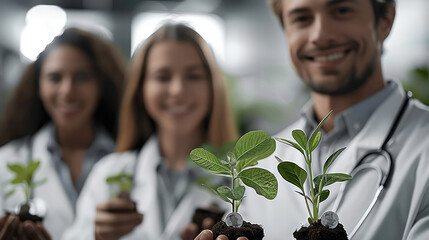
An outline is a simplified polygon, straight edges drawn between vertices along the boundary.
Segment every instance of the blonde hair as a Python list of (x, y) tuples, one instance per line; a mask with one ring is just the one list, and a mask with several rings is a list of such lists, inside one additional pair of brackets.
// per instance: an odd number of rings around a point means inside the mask
[(129, 70), (128, 81), (125, 91), (120, 113), (120, 117), (117, 144), (117, 151), (121, 152), (134, 149), (139, 149), (155, 131), (155, 124), (149, 115), (143, 102), (143, 93), (142, 88), (147, 65), (147, 61), (148, 53), (155, 44), (162, 41), (171, 40), (191, 43), (199, 53), (205, 69), (209, 75), (213, 99), (212, 100), (212, 107), (208, 119), (207, 130), (205, 128), (207, 139), (210, 143), (218, 146), (224, 143), (232, 141), (237, 138), (237, 131), (228, 99), (227, 92), (226, 82), (221, 72), (209, 47), (202, 37), (194, 30), (182, 24), (166, 24), (159, 29), (147, 39), (134, 56)]

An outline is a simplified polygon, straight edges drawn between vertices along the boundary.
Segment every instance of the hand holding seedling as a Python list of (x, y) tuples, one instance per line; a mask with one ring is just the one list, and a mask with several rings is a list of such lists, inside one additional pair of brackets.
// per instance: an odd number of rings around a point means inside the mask
[(255, 189), (258, 194), (270, 199), (274, 199), (277, 194), (277, 181), (274, 175), (265, 169), (257, 168), (248, 168), (257, 165), (258, 161), (267, 157), (273, 153), (275, 149), (275, 141), (266, 133), (262, 131), (252, 131), (242, 136), (237, 142), (232, 152), (228, 153), (226, 160), (220, 160), (212, 153), (202, 148), (198, 148), (191, 151), (190, 157), (196, 164), (214, 174), (231, 177), (231, 187), (225, 186), (221, 186), (216, 189), (211, 190), (225, 201), (231, 204), (233, 213), (237, 213), (245, 192), (245, 188), (243, 184)]
[[(321, 135), (320, 128), (333, 111), (331, 111), (319, 124), (308, 139), (306, 135), (302, 130), (293, 130), (292, 135), (296, 142), (281, 138), (276, 138), (277, 141), (291, 146), (301, 152), (306, 162), (308, 173), (296, 164), (292, 162), (283, 161), (276, 156), (277, 160), (281, 163), (278, 166), (278, 171), (285, 180), (298, 187), (301, 191), (295, 191), (299, 194), (303, 196), (306, 204), (309, 215), (308, 220), (310, 224), (314, 223), (318, 220), (320, 203), (327, 199), (330, 193), (325, 187), (334, 183), (349, 180), (353, 177), (349, 175), (341, 173), (327, 173), (327, 171), (332, 164), (345, 148), (342, 148), (333, 153), (324, 164), (322, 174), (313, 178), (313, 174), (311, 166), (312, 160), (312, 153), (318, 145), (321, 140)], [(309, 178), (310, 188), (310, 195), (307, 195), (304, 190), (304, 184), (308, 177)], [(309, 202), (312, 207), (312, 210), (310, 209)]]
[(100, 204), (96, 206), (95, 229), (95, 234), (96, 240), (104, 240), (117, 239), (124, 235), (128, 234), (130, 232), (143, 221), (143, 214), (138, 213), (136, 208), (136, 204), (128, 199), (120, 198), (116, 198)]
[(7, 214), (0, 219), (0, 227), (1, 225), (0, 234), (0, 240), (20, 239), (21, 240), (52, 240), (49, 234), (44, 227), (41, 222), (34, 222), (29, 220), (23, 221), (25, 222), (20, 221), (19, 216), (10, 214)]

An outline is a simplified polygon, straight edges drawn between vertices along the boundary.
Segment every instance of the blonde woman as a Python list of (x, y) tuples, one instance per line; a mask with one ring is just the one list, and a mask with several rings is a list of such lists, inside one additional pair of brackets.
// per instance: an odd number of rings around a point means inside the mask
[[(78, 204), (77, 220), (70, 232), (69, 239), (96, 239), (100, 240), (111, 239), (180, 239), (179, 232), (190, 219), (196, 208), (206, 206), (211, 199), (209, 194), (195, 185), (195, 180), (206, 173), (186, 160), (191, 150), (207, 142), (218, 146), (236, 139), (237, 133), (228, 101), (225, 81), (206, 42), (192, 28), (179, 24), (169, 24), (163, 26), (146, 40), (134, 57), (131, 68), (121, 111), (117, 147), (118, 152), (108, 156), (99, 163), (90, 177)], [(127, 199), (110, 199), (109, 189), (105, 181), (107, 176), (118, 173), (123, 170), (133, 174), (134, 185), (130, 194), (131, 201)]]

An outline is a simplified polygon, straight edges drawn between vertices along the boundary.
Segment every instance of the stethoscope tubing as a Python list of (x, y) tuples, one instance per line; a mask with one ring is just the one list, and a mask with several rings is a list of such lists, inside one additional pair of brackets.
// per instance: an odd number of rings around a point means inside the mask
[[(390, 140), (395, 132), (412, 96), (412, 92), (406, 92), (405, 98), (401, 106), (383, 143), (380, 149), (374, 150), (367, 153), (359, 160), (355, 168), (352, 172), (352, 176), (356, 175), (356, 173), (363, 169), (368, 168), (365, 166), (369, 166), (372, 164), (365, 164), (364, 161), (370, 156), (382, 156), (386, 161), (388, 165), (388, 172), (384, 175), (382, 171), (379, 167), (371, 167), (377, 171), (379, 185), (373, 199), (368, 207), (348, 237), (351, 240), (360, 228), (369, 215), (376, 203), (379, 197), (385, 188), (386, 188), (394, 168), (394, 164), (393, 159), (391, 155), (387, 149), (387, 145)], [(345, 189), (347, 182), (344, 182), (341, 186), (336, 200), (334, 204), (333, 212), (337, 211), (343, 197)]]

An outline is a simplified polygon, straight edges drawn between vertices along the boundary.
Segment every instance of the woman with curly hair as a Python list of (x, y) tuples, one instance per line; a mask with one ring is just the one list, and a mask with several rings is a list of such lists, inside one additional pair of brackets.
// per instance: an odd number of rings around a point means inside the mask
[[(10, 181), (13, 177), (6, 164), (14, 163), (27, 164), (33, 159), (41, 162), (34, 176), (35, 181), (45, 179), (45, 183), (34, 190), (31, 197), (43, 204), (46, 209), (43, 224), (53, 239), (60, 239), (64, 231), (73, 222), (76, 201), (86, 179), (94, 164), (105, 155), (114, 151), (117, 125), (117, 119), (125, 68), (125, 60), (111, 43), (92, 33), (73, 28), (66, 30), (52, 41), (33, 63), (28, 66), (6, 107), (6, 112), (1, 120), (0, 131), (0, 182)], [(18, 191), (9, 198), (3, 199), (4, 195), (9, 191), (11, 186), (3, 185), (0, 188), (0, 207), (9, 211), (2, 219), (5, 223), (0, 226), (0, 239), (9, 234), (14, 235), (13, 231), (20, 222), (15, 214), (9, 214), (16, 206), (23, 203), (25, 195)]]

